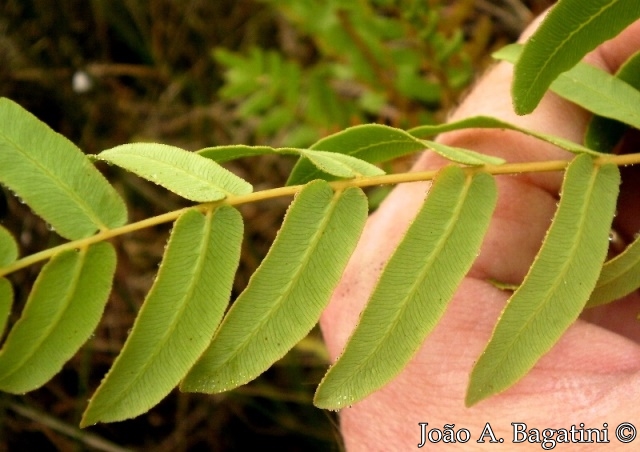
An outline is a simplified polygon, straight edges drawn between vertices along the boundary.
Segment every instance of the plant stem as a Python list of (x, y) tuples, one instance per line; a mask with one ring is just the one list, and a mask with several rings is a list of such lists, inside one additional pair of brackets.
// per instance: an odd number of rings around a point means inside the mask
[[(149, 227), (174, 221), (182, 214), (190, 209), (196, 209), (204, 211), (218, 205), (228, 205), (235, 206), (285, 196), (293, 196), (301, 190), (304, 185), (298, 185), (264, 190), (241, 196), (230, 197), (214, 203), (204, 203), (180, 209), (149, 218), (117, 228), (101, 231), (94, 235), (86, 238), (65, 243), (22, 258), (7, 266), (0, 269), (0, 277), (27, 267), (35, 263), (49, 259), (59, 253), (67, 250), (80, 249), (122, 235)], [(412, 172), (336, 181), (329, 183), (336, 190), (342, 190), (351, 187), (366, 187), (382, 185), (394, 185), (402, 183), (432, 180), (439, 170)], [(568, 164), (569, 160), (555, 160), (495, 165), (488, 165), (477, 167), (465, 167), (464, 170), (470, 172), (484, 172), (494, 175), (514, 174), (540, 172), (563, 171)], [(603, 155), (595, 159), (600, 164), (610, 163), (621, 166), (640, 164), (640, 153), (620, 155)]]

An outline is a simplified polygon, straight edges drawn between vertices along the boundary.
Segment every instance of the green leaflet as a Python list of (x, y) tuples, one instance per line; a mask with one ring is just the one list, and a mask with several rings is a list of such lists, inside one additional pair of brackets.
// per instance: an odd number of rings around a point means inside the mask
[[(289, 152), (284, 152), (284, 149), (280, 149), (267, 146), (230, 145), (222, 146), (209, 147), (198, 150), (196, 154), (220, 163), (242, 158), (279, 153), (289, 154)], [(291, 154), (295, 154), (295, 152), (290, 152)]]
[(177, 385), (209, 343), (228, 304), (233, 280), (238, 264), (243, 231), (242, 219), (238, 211), (228, 206), (222, 206), (204, 216), (195, 210), (188, 210), (175, 223), (158, 275), (140, 311), (123, 349), (92, 398), (81, 422), (81, 427), (101, 422), (113, 422), (133, 417), (145, 412), (160, 401)]
[(244, 291), (233, 304), (211, 344), (181, 384), (181, 390), (199, 392), (220, 392), (231, 389), (254, 379), (280, 358), (312, 329), (329, 300), (332, 293), (356, 244), (366, 219), (368, 202), (360, 189), (350, 188), (335, 194), (325, 181), (313, 181), (301, 190), (290, 207), (274, 244)]
[(55, 132), (17, 104), (6, 98), (0, 98), (0, 182), (8, 187), (46, 221), (63, 237), (74, 240), (92, 235), (96, 230), (118, 227), (126, 222), (126, 206), (117, 193), (77, 147), (61, 135)]
[(597, 155), (599, 154), (588, 148), (568, 140), (558, 137), (523, 128), (496, 118), (487, 116), (474, 116), (457, 121), (440, 125), (430, 125), (420, 126), (407, 131), (414, 136), (420, 138), (431, 136), (450, 131), (473, 128), (488, 128), (507, 129), (514, 130), (552, 144), (573, 153), (587, 153)]
[(53, 377), (89, 337), (97, 325), (101, 316), (110, 291), (116, 262), (115, 251), (109, 243), (103, 242), (79, 251), (65, 251), (55, 256), (43, 268), (36, 281), (20, 318), (12, 328), (0, 353), (0, 390), (13, 393), (23, 393), (38, 388)]
[[(628, 128), (624, 123), (599, 116), (594, 116), (588, 126), (585, 136), (585, 145), (601, 152), (611, 152), (624, 135)], [(637, 52), (622, 65), (616, 74), (617, 78), (627, 83), (637, 90), (640, 90), (640, 51)]]
[[(352, 127), (323, 139), (311, 146), (311, 150), (348, 155), (370, 163), (378, 163), (423, 150), (427, 147), (449, 159), (456, 162), (469, 165), (499, 164), (505, 162), (500, 159), (460, 148), (452, 148), (444, 145), (430, 146), (428, 142), (421, 140), (402, 130), (378, 124), (370, 124)], [(314, 179), (323, 177), (322, 171), (318, 169), (307, 159), (300, 159), (292, 171), (287, 184), (291, 185), (302, 184)]]
[(426, 147), (451, 161), (467, 165), (476, 166), (480, 166), (488, 164), (493, 165), (499, 165), (505, 163), (504, 159), (483, 154), (467, 149), (446, 145), (434, 141), (422, 140)]
[(0, 278), (0, 340), (4, 333), (8, 319), (10, 314), (13, 297), (13, 290), (11, 284), (8, 280), (4, 278)]
[(611, 302), (623, 297), (631, 293), (640, 287), (640, 237), (634, 240), (625, 250), (625, 251), (604, 264), (595, 288), (591, 295), (586, 307), (588, 308), (597, 306)]
[(591, 156), (579, 155), (571, 162), (565, 174), (560, 203), (547, 235), (537, 256), (522, 284), (511, 297), (503, 311), (486, 348), (473, 369), (466, 398), (467, 405), (472, 405), (511, 386), (530, 370), (542, 355), (549, 351), (569, 326), (577, 319), (594, 287), (608, 248), (608, 238), (616, 204), (620, 179), (618, 168), (613, 164), (595, 165)]
[(314, 404), (320, 408), (339, 409), (360, 400), (384, 385), (400, 373), (439, 320), (455, 291), (476, 257), (490, 221), (497, 197), (495, 181), (489, 174), (481, 172), (467, 176), (460, 167), (450, 166), (443, 169), (436, 178), (422, 208), (388, 263), (342, 355), (325, 376), (316, 393)]
[[(586, 63), (578, 63), (575, 67), (562, 74), (551, 84), (550, 89), (562, 97), (598, 115), (619, 121), (640, 129), (640, 111), (637, 107), (640, 103), (640, 92), (628, 84), (614, 76)], [(513, 44), (503, 48), (493, 54), (494, 58), (508, 61), (512, 63), (518, 60), (522, 47), (521, 45)]]
[(212, 161), (197, 154), (172, 146), (154, 143), (133, 143), (118, 146), (101, 152), (97, 158), (122, 167), (187, 199), (197, 202), (209, 202), (221, 200), (228, 196), (235, 196), (249, 194), (253, 189), (249, 183)]
[(515, 67), (512, 89), (515, 110), (519, 114), (529, 114), (538, 104), (545, 92), (558, 75), (574, 66), (589, 52), (605, 41), (612, 38), (640, 17), (640, 2), (636, 0), (561, 0), (547, 15), (540, 26), (525, 45), (521, 58)]
[(367, 177), (386, 174), (382, 170), (371, 164), (365, 161), (348, 155), (307, 149), (289, 148), (274, 148), (266, 146), (248, 146), (238, 145), (236, 146), (226, 146), (205, 148), (197, 152), (200, 155), (218, 162), (231, 160), (239, 158), (271, 154), (290, 154), (303, 156), (309, 159), (312, 164), (318, 169), (328, 174), (341, 178), (351, 178), (363, 176)]
[[(6, 266), (14, 262), (18, 256), (18, 247), (12, 235), (4, 227), (0, 226), (0, 267)], [(10, 282), (4, 278), (0, 278), (0, 339), (2, 338), (10, 312), (13, 299), (13, 290)]]
[(317, 168), (326, 173), (332, 175), (342, 178), (366, 177), (382, 175), (386, 173), (377, 167), (365, 161), (349, 155), (323, 151), (305, 150), (300, 154), (307, 158)]
[(17, 259), (18, 255), (18, 248), (17, 244), (15, 240), (9, 231), (7, 231), (4, 227), (0, 226), (0, 267), (6, 266), (12, 263)]

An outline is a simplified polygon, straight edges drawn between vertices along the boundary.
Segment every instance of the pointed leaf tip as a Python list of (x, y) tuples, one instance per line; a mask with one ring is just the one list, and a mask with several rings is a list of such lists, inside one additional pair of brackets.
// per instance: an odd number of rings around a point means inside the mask
[(637, 290), (640, 286), (640, 235), (619, 255), (605, 263), (602, 268), (595, 288), (591, 295), (586, 307), (589, 308), (605, 304), (619, 299)]
[(479, 153), (474, 151), (463, 148), (446, 145), (434, 141), (424, 140), (426, 147), (451, 161), (467, 165), (475, 166), (492, 165), (500, 165), (505, 163), (505, 160), (501, 158)]
[[(503, 129), (514, 130), (552, 144), (573, 153), (586, 153), (598, 155), (597, 152), (566, 139), (528, 129), (523, 128), (497, 118), (486, 116), (473, 116), (454, 122), (437, 125), (432, 125), (420, 126), (407, 131), (414, 136), (421, 138), (436, 135), (450, 131), (473, 128)], [(448, 149), (444, 148), (440, 154), (451, 159), (451, 160), (472, 165), (492, 164), (495, 165), (504, 163), (504, 160), (499, 158), (485, 155), (464, 149), (448, 147), (452, 148), (453, 152), (463, 151), (465, 155), (457, 160), (446, 155)], [(511, 60), (514, 53), (518, 53), (518, 47), (508, 46), (495, 53), (494, 56), (499, 59)], [(468, 157), (476, 159), (476, 161), (463, 161), (462, 158), (468, 158)], [(427, 147), (434, 142), (426, 141)], [(441, 143), (434, 144), (443, 147)]]
[(325, 173), (341, 178), (347, 178), (364, 177), (384, 175), (384, 171), (374, 165), (353, 156), (339, 153), (313, 150), (302, 150), (301, 155), (309, 159), (314, 166)]

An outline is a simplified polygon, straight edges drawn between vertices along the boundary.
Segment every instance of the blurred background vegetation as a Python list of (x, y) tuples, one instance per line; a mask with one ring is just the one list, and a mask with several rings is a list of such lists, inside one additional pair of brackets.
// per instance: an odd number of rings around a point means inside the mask
[[(515, 39), (533, 17), (552, 4), (553, 0), (123, 0), (0, 0), (0, 95), (13, 99), (91, 154), (130, 141), (164, 142), (192, 150), (224, 144), (264, 144), (274, 146), (307, 146), (322, 137), (352, 125), (375, 122), (403, 128), (442, 121), (474, 80), (490, 62), (491, 51)], [(122, 345), (155, 274), (167, 238), (168, 225), (130, 234), (115, 242), (120, 257), (113, 292), (97, 333), (55, 379), (39, 390), (19, 397), (0, 394), (0, 450), (166, 450), (249, 450), (255, 447), (313, 451), (342, 450), (336, 415), (312, 407), (312, 393), (327, 367), (327, 356), (317, 330), (255, 382), (228, 393), (213, 396), (173, 393), (144, 417), (79, 431), (76, 426), (89, 398)], [(288, 201), (276, 200), (242, 207), (246, 237), (233, 295), (242, 290), (274, 238)], [(127, 200), (131, 222), (187, 205), (185, 201), (122, 170), (100, 167)], [(61, 239), (14, 198), (0, 190), (0, 222), (16, 235), (23, 256), (59, 243)], [(284, 185), (293, 162), (282, 157), (266, 156), (232, 163), (229, 168), (252, 183), (257, 190)], [(40, 268), (31, 268), (12, 276), (17, 295), (11, 322), (15, 322)], [(406, 158), (387, 167), (391, 172), (406, 169), (411, 162)], [(385, 192), (372, 193), (378, 200)]]

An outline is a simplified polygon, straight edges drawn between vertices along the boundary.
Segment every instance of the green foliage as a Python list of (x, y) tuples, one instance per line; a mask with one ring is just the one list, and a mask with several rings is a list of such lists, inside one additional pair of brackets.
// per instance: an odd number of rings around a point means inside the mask
[[(429, 141), (419, 139), (405, 131), (378, 124), (369, 124), (349, 128), (343, 131), (320, 140), (311, 146), (314, 151), (321, 150), (331, 153), (341, 153), (372, 163), (382, 163), (398, 157), (423, 150), (427, 148), (454, 162), (470, 165), (500, 164), (505, 162), (501, 159), (484, 155), (470, 150), (452, 147)], [(326, 178), (326, 170), (324, 170), (314, 162), (307, 158), (299, 160), (293, 169), (288, 181), (289, 185), (303, 184), (318, 177)]]
[(126, 222), (126, 208), (124, 203), (115, 191), (75, 145), (39, 122), (35, 117), (10, 100), (3, 98), (0, 102), (0, 122), (2, 126), (0, 133), (0, 182), (8, 187), (56, 230), (63, 237), (70, 239), (77, 239), (89, 236), (99, 230), (120, 226)]
[[(517, 131), (549, 143), (573, 153), (579, 154), (583, 153), (597, 155), (599, 154), (593, 150), (574, 142), (558, 137), (523, 128), (496, 118), (483, 116), (474, 116), (458, 121), (440, 125), (430, 125), (420, 126), (413, 129), (409, 130), (410, 134), (417, 137), (424, 137), (431, 136), (450, 131), (472, 128), (507, 129)], [(497, 163), (488, 160), (485, 163)]]
[[(602, 116), (595, 115), (590, 122), (585, 137), (585, 144), (591, 148), (603, 152), (611, 152), (622, 138), (624, 134), (629, 128), (625, 123)], [(615, 76), (621, 81), (627, 83), (636, 90), (640, 90), (640, 50), (630, 58), (620, 67)]]
[(195, 154), (189, 153), (175, 147), (159, 144), (136, 143), (118, 146), (100, 153), (97, 158), (122, 167), (150, 181), (154, 182), (187, 199), (198, 202), (218, 201), (228, 196), (236, 196), (250, 193), (254, 190), (250, 184), (212, 161)]
[(514, 72), (513, 93), (514, 106), (517, 113), (522, 114), (530, 113), (536, 106), (552, 82), (563, 72), (573, 67), (590, 51), (603, 42), (613, 37), (640, 17), (640, 3), (636, 0), (563, 0), (547, 15), (538, 29), (527, 43), (523, 52), (523, 59), (517, 64)]
[(5, 266), (12, 263), (17, 259), (18, 255), (18, 246), (10, 232), (5, 229), (4, 227), (0, 226), (0, 266)]
[(607, 254), (610, 229), (614, 217), (620, 179), (618, 168), (612, 164), (597, 165), (592, 158), (582, 154), (573, 160), (566, 171), (559, 206), (543, 244), (522, 284), (512, 295), (502, 313), (487, 346), (472, 371), (466, 402), (471, 405), (510, 386), (530, 370), (540, 357), (548, 351), (575, 320), (583, 309), (595, 285)]
[(158, 403), (176, 386), (208, 344), (221, 319), (230, 297), (232, 282), (238, 263), (243, 226), (239, 213), (231, 207), (223, 206), (203, 215), (194, 210), (188, 210), (176, 221), (154, 284), (147, 297), (121, 353), (91, 400), (80, 425), (90, 425), (99, 421), (109, 422), (130, 418), (143, 413)]
[(209, 347), (187, 376), (181, 386), (182, 390), (204, 392), (223, 392), (251, 381), (263, 372), (308, 334), (318, 320), (339, 280), (364, 226), (367, 212), (366, 198), (360, 189), (354, 188), (334, 192), (325, 181), (313, 181), (303, 188), (291, 205), (272, 248), (252, 277), (245, 291), (237, 298)]
[(629, 245), (624, 252), (604, 264), (597, 283), (586, 306), (591, 307), (597, 306), (611, 302), (621, 298), (635, 291), (640, 285), (640, 240), (637, 236), (633, 243)]
[[(265, 51), (254, 47), (247, 56), (238, 55), (224, 49), (217, 49), (213, 54), (218, 63), (230, 68), (226, 73), (226, 85), (218, 92), (222, 98), (228, 100), (240, 100), (236, 112), (237, 116), (245, 122), (253, 120), (258, 121), (256, 132), (257, 136), (271, 136), (284, 130), (288, 131), (283, 140), (286, 145), (293, 146), (303, 145), (315, 139), (317, 131), (307, 126), (297, 124), (296, 117), (301, 107), (301, 94), (307, 89), (303, 84), (302, 70), (296, 61), (284, 61), (283, 56), (273, 51)], [(330, 96), (322, 100), (333, 113), (338, 111), (335, 99)], [(308, 107), (308, 115), (312, 117), (320, 106), (313, 103)], [(308, 82), (316, 89), (322, 89), (311, 77)], [(310, 97), (320, 99), (324, 97), (311, 92)]]
[(323, 150), (291, 148), (275, 148), (267, 146), (254, 146), (232, 145), (207, 148), (198, 151), (198, 155), (220, 162), (232, 160), (239, 158), (272, 154), (297, 155), (309, 161), (314, 171), (339, 178), (351, 178), (359, 176), (372, 176), (385, 174), (381, 169), (363, 160), (355, 158), (350, 155), (337, 152), (327, 152)]
[(0, 336), (1, 338), (5, 330), (9, 315), (11, 310), (13, 295), (13, 289), (10, 282), (4, 278), (0, 278)]
[[(81, 425), (122, 420), (145, 412), (178, 385), (186, 391), (221, 392), (253, 380), (311, 331), (329, 300), (364, 226), (368, 204), (361, 188), (434, 178), (432, 173), (388, 174), (372, 164), (428, 149), (451, 161), (436, 176), (422, 208), (386, 266), (342, 357), (327, 374), (316, 395), (317, 406), (339, 408), (361, 399), (386, 384), (402, 370), (435, 325), (475, 259), (496, 203), (495, 175), (566, 169), (559, 207), (538, 254), (525, 279), (511, 297), (471, 375), (466, 403), (475, 403), (516, 383), (555, 343), (585, 307), (611, 301), (640, 287), (638, 240), (614, 260), (604, 263), (621, 179), (616, 165), (640, 163), (640, 155), (616, 156), (488, 117), (475, 117), (442, 126), (420, 126), (407, 131), (378, 124), (355, 126), (321, 139), (307, 147), (231, 146), (204, 149), (197, 153), (159, 144), (124, 144), (90, 158), (9, 99), (0, 99), (0, 180), (69, 241), (19, 259), (16, 241), (0, 226), (0, 329), (4, 329), (13, 300), (13, 289), (6, 276), (38, 262), (46, 261), (19, 319), (12, 325), (0, 353), (0, 389), (19, 394), (47, 382), (90, 336), (98, 322), (110, 290), (116, 262), (114, 247), (106, 240), (163, 223), (175, 223), (160, 267), (127, 341), (87, 408)], [(328, 54), (340, 47), (350, 59), (348, 67), (335, 63), (333, 72), (347, 71), (375, 87), (375, 65), (388, 57), (405, 76), (386, 79), (405, 83), (379, 86), (382, 91), (410, 93), (407, 82), (417, 71), (413, 52), (390, 51), (389, 43), (403, 34), (397, 20), (370, 14), (360, 3), (311, 1), (282, 3)], [(568, 68), (549, 56), (547, 76), (554, 91), (596, 113), (638, 128), (638, 90), (620, 79), (631, 69), (624, 69), (615, 77), (581, 64), (551, 80)], [(242, 107), (245, 114), (266, 116), (279, 99), (296, 99), (308, 77), (276, 55), (255, 51), (250, 64), (243, 57), (219, 51), (218, 58), (233, 66), (227, 88), (234, 96), (249, 96)], [(577, 154), (571, 162), (533, 162), (515, 164), (423, 139), (434, 134), (464, 128), (506, 128), (535, 137)], [(242, 241), (242, 220), (235, 206), (280, 196), (295, 196), (282, 227), (266, 258), (226, 314)], [(199, 204), (127, 224), (125, 204), (91, 163), (100, 160), (122, 167)], [(265, 154), (292, 154), (300, 157), (287, 186), (254, 192), (250, 183), (220, 166), (219, 162)], [(577, 45), (577, 54), (621, 29), (620, 11), (637, 18), (636, 4), (612, 1), (605, 22), (592, 12), (570, 25), (577, 38), (565, 40), (557, 54), (567, 54), (591, 21), (604, 29), (587, 45)], [(545, 52), (556, 52), (543, 47), (529, 51), (512, 46), (498, 55), (525, 67)], [(421, 38), (441, 40), (434, 59), (446, 62), (460, 39), (443, 42), (431, 28)], [(258, 96), (253, 85), (266, 68), (278, 74)], [(408, 23), (425, 13), (416, 2), (405, 8)], [(515, 86), (516, 93), (534, 103), (534, 90)], [(559, 3), (559, 18), (567, 18), (569, 0)], [(292, 77), (291, 85), (276, 82), (284, 73)], [(544, 43), (549, 32), (544, 26), (538, 37)], [(289, 127), (284, 121), (273, 130)]]
[[(377, 124), (365, 125), (352, 127), (324, 138), (310, 146), (311, 149), (344, 154), (372, 163), (378, 163), (390, 160), (397, 157), (417, 152), (425, 148), (425, 144), (403, 131), (390, 127)], [(303, 184), (318, 177), (322, 177), (322, 172), (306, 159), (300, 159), (290, 174), (287, 184), (292, 185)]]
[(0, 352), (0, 390), (13, 393), (23, 393), (40, 387), (55, 375), (89, 337), (98, 324), (110, 292), (116, 261), (115, 251), (109, 243), (99, 243), (79, 251), (64, 251), (53, 257), (40, 272), (20, 319), (12, 328)]
[(253, 47), (243, 55), (219, 47), (214, 53), (215, 60), (226, 68), (225, 84), (219, 92), (222, 97), (236, 105), (236, 115), (245, 122), (254, 123), (259, 141), (274, 141), (283, 146), (301, 147), (310, 145), (328, 131), (344, 128), (355, 123), (364, 123), (371, 117), (385, 119), (395, 124), (411, 122), (418, 111), (437, 111), (441, 105), (448, 105), (473, 77), (471, 59), (465, 49), (463, 34), (453, 21), (445, 19), (444, 2), (421, 2), (402, 0), (389, 2), (285, 1), (264, 0), (277, 7), (293, 25), (297, 34), (306, 39), (316, 52), (315, 58), (304, 57), (304, 49), (290, 55)]
[(476, 258), (494, 208), (497, 196), (494, 180), (487, 173), (465, 174), (459, 167), (451, 166), (443, 169), (435, 179), (425, 203), (386, 266), (374, 291), (342, 355), (329, 371), (318, 388), (315, 399), (316, 405), (323, 408), (338, 409), (353, 404), (384, 385), (400, 372), (419, 348), (427, 335), (436, 325), (458, 286)]
[[(636, 107), (640, 102), (640, 92), (633, 87), (618, 78), (588, 64), (584, 63), (578, 63), (571, 69), (559, 75), (557, 79), (551, 84), (550, 90), (600, 116), (617, 120), (636, 128), (640, 128), (640, 113)], [(519, 45), (514, 44), (506, 47), (495, 53), (494, 57), (515, 63), (521, 58), (520, 54), (523, 48)]]

